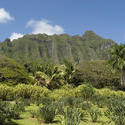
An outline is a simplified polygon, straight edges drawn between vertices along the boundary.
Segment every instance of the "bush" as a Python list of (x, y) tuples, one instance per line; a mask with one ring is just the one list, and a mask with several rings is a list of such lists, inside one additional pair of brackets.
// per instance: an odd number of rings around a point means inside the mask
[(92, 122), (97, 122), (99, 116), (101, 116), (101, 112), (97, 109), (91, 108), (92, 109), (88, 109), (90, 110), (88, 111), (91, 117)]
[(67, 97), (65, 97), (59, 100), (59, 101), (64, 103), (64, 106), (68, 106), (73, 107), (74, 105), (74, 103), (75, 97), (69, 96)]
[(37, 111), (35, 110), (30, 110), (29, 113), (30, 113), (32, 118), (36, 118), (37, 116)]
[(19, 85), (18, 85), (14, 87), (12, 87), (4, 85), (0, 85), (0, 99), (3, 100), (8, 101), (17, 99), (21, 98), (22, 99), (29, 99), (35, 101), (37, 101), (44, 97), (48, 96), (48, 95), (50, 91), (47, 89), (42, 87), (30, 85), (25, 85), (21, 84)]
[(30, 104), (30, 106), (26, 107), (25, 110), (30, 113), (32, 118), (37, 118), (38, 112), (39, 107), (34, 104)]
[(56, 113), (55, 106), (52, 104), (48, 105), (46, 105), (41, 107), (41, 105), (39, 108), (37, 117), (38, 121), (43, 121), (45, 123), (52, 123), (56, 115)]
[(113, 102), (108, 105), (108, 109), (105, 113), (105, 116), (109, 118), (110, 120), (110, 122), (114, 122), (115, 124), (116, 125), (125, 125), (125, 101), (119, 99), (115, 100), (117, 99), (113, 99), (112, 101)]
[(11, 105), (7, 102), (0, 101), (0, 125), (4, 125), (6, 121), (8, 121), (12, 119), (13, 117), (11, 107)]
[(9, 100), (14, 100), (14, 88), (12, 87), (10, 87), (6, 85), (0, 85), (0, 99), (4, 101), (8, 100), (11, 101)]
[(86, 118), (84, 114), (80, 109), (76, 108), (74, 108), (66, 107), (66, 108), (63, 115), (64, 116), (64, 120), (62, 120), (62, 124), (67, 125), (79, 125), (81, 120), (87, 121), (86, 120)]
[(95, 90), (94, 89), (91, 85), (87, 84), (83, 85), (80, 85), (80, 86), (76, 88), (75, 94), (77, 97), (81, 97), (85, 99), (86, 100), (92, 99), (95, 94)]
[(50, 105), (54, 100), (48, 97), (45, 97), (41, 99), (41, 103), (44, 105)]
[(84, 101), (84, 102), (78, 104), (77, 106), (83, 110), (88, 111), (91, 107), (93, 105), (89, 102)]
[(26, 98), (27, 99), (38, 100), (43, 97), (44, 97), (45, 95), (46, 97), (49, 92), (49, 90), (45, 88), (39, 86), (27, 85), (19, 85), (15, 87), (15, 93), (16, 97), (21, 97), (25, 99)]
[(74, 88), (73, 88), (70, 86), (63, 86), (61, 87), (63, 88), (57, 89), (53, 91), (49, 94), (49, 97), (54, 99), (57, 100), (62, 99), (60, 98), (69, 97), (67, 96), (71, 97), (75, 97), (75, 95)]
[(25, 111), (24, 105), (25, 106), (23, 102), (17, 102), (12, 106), (11, 111), (12, 109), (12, 115), (13, 119), (19, 119), (20, 118), (20, 114), (24, 111)]

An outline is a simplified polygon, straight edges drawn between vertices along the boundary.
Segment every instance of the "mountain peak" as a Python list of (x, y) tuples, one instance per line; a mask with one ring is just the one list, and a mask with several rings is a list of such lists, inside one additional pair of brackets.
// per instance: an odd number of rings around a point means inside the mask
[(91, 40), (98, 40), (103, 39), (103, 38), (97, 35), (97, 34), (90, 30), (89, 30), (85, 32), (82, 37), (83, 39), (84, 40), (88, 40), (86, 41)]

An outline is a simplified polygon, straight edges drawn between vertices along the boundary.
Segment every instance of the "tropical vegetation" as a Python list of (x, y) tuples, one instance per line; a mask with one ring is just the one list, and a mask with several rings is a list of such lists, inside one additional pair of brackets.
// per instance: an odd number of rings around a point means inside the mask
[[(0, 125), (9, 125), (13, 124), (22, 125), (43, 125), (47, 124), (60, 125), (106, 125), (110, 124), (115, 125), (125, 125), (125, 91), (124, 93), (125, 85), (125, 45), (122, 44), (120, 45), (115, 44), (112, 40), (104, 39), (91, 31), (87, 31), (82, 37), (78, 36), (69, 36), (65, 34), (49, 36), (45, 34), (31, 35), (26, 35), (22, 38), (15, 40), (12, 42), (8, 39), (1, 43), (0, 44)], [(59, 50), (63, 46), (63, 51)], [(92, 53), (92, 56), (88, 55)], [(83, 55), (88, 52), (88, 54)]]

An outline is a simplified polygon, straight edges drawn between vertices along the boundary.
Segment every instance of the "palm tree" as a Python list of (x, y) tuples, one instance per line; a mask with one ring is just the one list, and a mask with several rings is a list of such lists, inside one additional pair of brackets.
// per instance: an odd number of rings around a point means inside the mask
[(53, 89), (58, 88), (64, 84), (65, 83), (64, 78), (64, 73), (65, 73), (63, 69), (63, 68), (62, 64), (61, 66), (47, 65), (47, 67), (44, 67), (44, 71), (41, 67), (41, 70), (36, 72), (35, 77), (36, 82), (35, 85), (44, 86), (45, 86), (50, 89)]
[(60, 87), (65, 84), (69, 84), (72, 83), (72, 77), (73, 75), (76, 71), (76, 66), (70, 62), (66, 61), (65, 60), (65, 64), (61, 65), (53, 65), (49, 64), (41, 65), (38, 70), (38, 71), (35, 72), (35, 78), (34, 76), (35, 81), (35, 85), (44, 86), (45, 86), (50, 89), (55, 89)]
[(116, 44), (111, 48), (110, 55), (109, 63), (113, 68), (114, 69), (121, 72), (121, 86), (124, 87), (125, 87), (125, 45), (123, 44), (121, 44), (119, 45)]
[(65, 73), (64, 77), (66, 82), (68, 83), (66, 84), (70, 84), (71, 83), (73, 74), (75, 73), (77, 69), (76, 66), (78, 64), (73, 64), (73, 63), (66, 60), (64, 60), (65, 66), (64, 64), (65, 68)]

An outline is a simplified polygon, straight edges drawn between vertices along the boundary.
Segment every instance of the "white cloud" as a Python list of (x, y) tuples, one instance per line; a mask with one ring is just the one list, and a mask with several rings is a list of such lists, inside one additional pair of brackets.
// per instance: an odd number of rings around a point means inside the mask
[(23, 34), (13, 32), (10, 37), (10, 39), (12, 42), (15, 38), (16, 39), (20, 38), (24, 36)]
[(58, 34), (64, 33), (64, 30), (61, 26), (57, 25), (52, 25), (46, 20), (42, 20), (38, 21), (34, 20), (31, 20), (27, 23), (26, 27), (28, 27), (32, 28), (32, 34), (39, 34), (39, 33), (43, 34), (44, 33), (49, 35)]
[(0, 23), (7, 23), (5, 22), (13, 20), (15, 19), (11, 16), (10, 16), (9, 12), (7, 12), (4, 8), (0, 8)]

